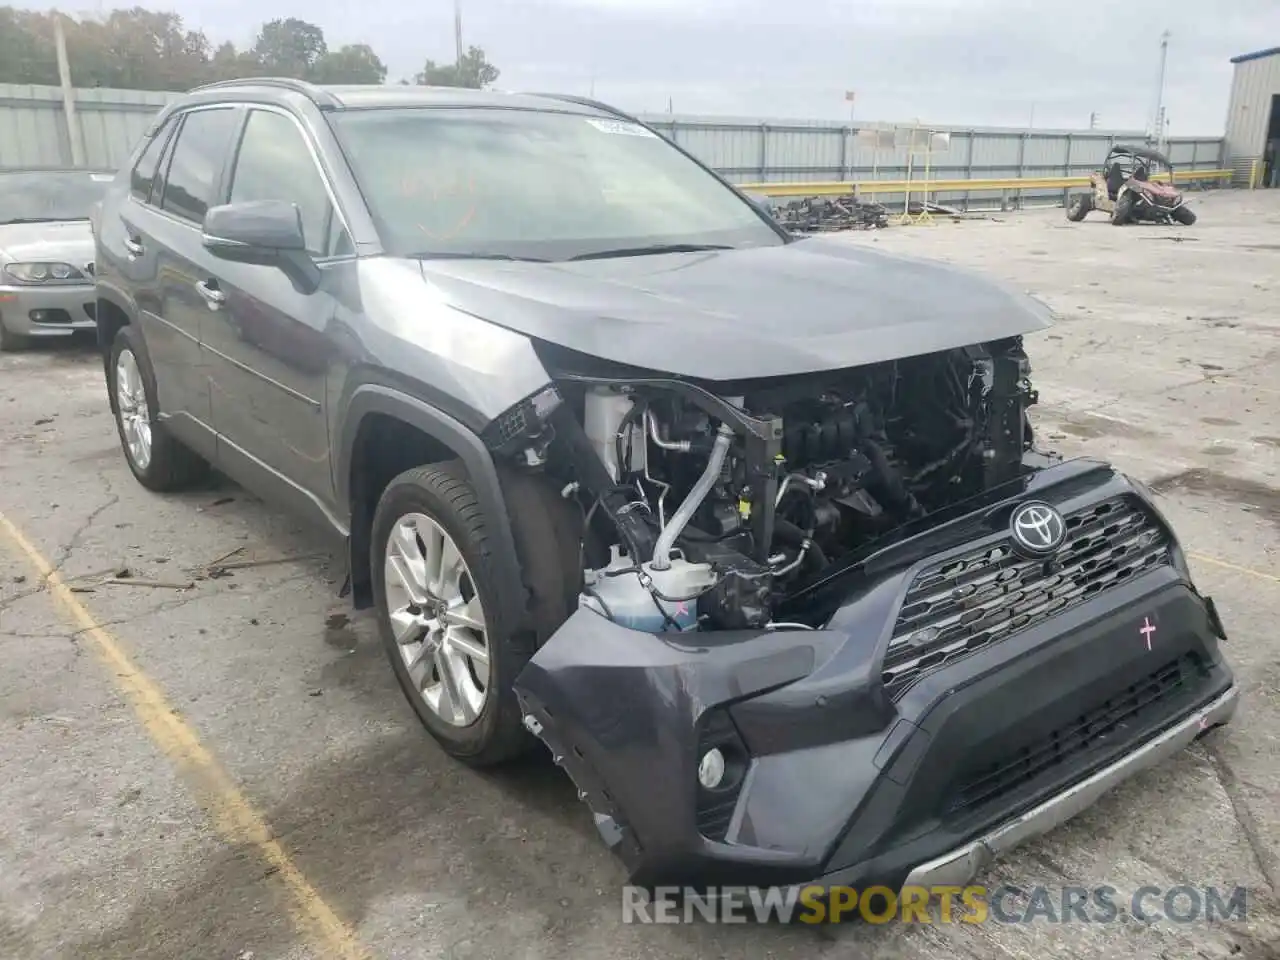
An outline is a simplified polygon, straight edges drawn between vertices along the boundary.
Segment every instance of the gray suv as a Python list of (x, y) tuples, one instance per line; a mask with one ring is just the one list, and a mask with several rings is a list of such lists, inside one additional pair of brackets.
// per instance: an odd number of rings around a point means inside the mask
[(1146, 490), (1102, 461), (1062, 459), (1036, 449), (1027, 410), (1037, 400), (1022, 339), (1051, 323), (1037, 300), (945, 265), (891, 256), (837, 237), (791, 237), (765, 210), (650, 127), (601, 104), (574, 98), (404, 87), (318, 88), (289, 80), (257, 79), (202, 87), (161, 112), (108, 194), (97, 217), (97, 324), (112, 407), (130, 470), (153, 491), (175, 490), (215, 467), (332, 533), (349, 555), (348, 589), (356, 607), (374, 607), (394, 673), (422, 723), (450, 754), (476, 765), (508, 760), (540, 740), (576, 783), (603, 837), (641, 882), (960, 884), (992, 856), (1072, 815), (1109, 788), (1230, 719), (1238, 692), (1219, 648), (1224, 629), (1211, 599), (1198, 592), (1174, 533)]

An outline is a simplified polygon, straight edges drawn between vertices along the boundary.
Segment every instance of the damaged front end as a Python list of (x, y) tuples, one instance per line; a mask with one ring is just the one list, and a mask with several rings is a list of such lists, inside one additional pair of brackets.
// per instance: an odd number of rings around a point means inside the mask
[[(582, 509), (579, 608), (537, 651), (514, 684), (527, 724), (575, 781), (603, 836), (640, 882), (799, 884), (816, 878), (901, 883), (915, 871), (1128, 756), (1199, 709), (1205, 729), (1229, 717), (1235, 690), (1216, 646), (1223, 633), (1211, 602), (1195, 591), (1174, 536), (1143, 492), (1104, 463), (1060, 460), (1035, 452), (1026, 411), (1036, 400), (1020, 337), (848, 369), (716, 384), (632, 369), (543, 344), (539, 350), (556, 383), (516, 418), (498, 424), (489, 444), (547, 475)], [(1015, 529), (1014, 516), (1029, 503), (1058, 518), (1062, 534), (1040, 549)]]

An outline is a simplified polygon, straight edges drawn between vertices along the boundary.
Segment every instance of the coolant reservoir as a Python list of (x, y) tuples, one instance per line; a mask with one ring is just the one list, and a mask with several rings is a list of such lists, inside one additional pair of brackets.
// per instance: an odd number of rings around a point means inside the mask
[(593, 387), (587, 391), (584, 406), (584, 431), (614, 481), (619, 481), (618, 449), (620, 445), (624, 456), (629, 456), (631, 469), (636, 472), (642, 472), (645, 466), (646, 446), (642, 425), (630, 426), (620, 444), (617, 439), (618, 427), (633, 405), (630, 398), (611, 389), (602, 387)]
[[(638, 631), (655, 633), (690, 630), (696, 626), (696, 599), (668, 601), (656, 599), (641, 582), (638, 574), (628, 569), (632, 565), (629, 559), (621, 557), (616, 547), (609, 567), (584, 573), (587, 590), (580, 596), (579, 604), (605, 616), (621, 626)], [(714, 584), (716, 576), (709, 565), (692, 563), (677, 557), (666, 570), (654, 570), (646, 563), (643, 568), (657, 590), (669, 597), (694, 597)], [(659, 611), (659, 604), (676, 626), (671, 626)]]

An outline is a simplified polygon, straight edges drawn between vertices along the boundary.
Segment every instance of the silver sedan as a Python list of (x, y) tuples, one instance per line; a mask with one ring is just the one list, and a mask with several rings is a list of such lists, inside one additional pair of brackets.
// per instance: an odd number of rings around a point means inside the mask
[(70, 336), (77, 330), (92, 330), (95, 326), (93, 243), (89, 216), (114, 174), (107, 172), (65, 169), (0, 173), (0, 350), (17, 350), (29, 344), (35, 337)]

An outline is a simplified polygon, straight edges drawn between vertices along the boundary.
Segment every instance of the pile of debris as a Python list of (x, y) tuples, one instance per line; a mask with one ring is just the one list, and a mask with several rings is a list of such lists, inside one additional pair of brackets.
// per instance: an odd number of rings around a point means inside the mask
[(797, 233), (809, 233), (861, 229), (880, 229), (889, 225), (889, 211), (883, 204), (850, 196), (834, 196), (830, 197), (805, 197), (782, 203), (772, 201), (767, 205), (775, 218), (789, 231)]

